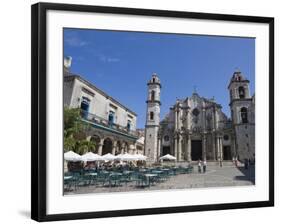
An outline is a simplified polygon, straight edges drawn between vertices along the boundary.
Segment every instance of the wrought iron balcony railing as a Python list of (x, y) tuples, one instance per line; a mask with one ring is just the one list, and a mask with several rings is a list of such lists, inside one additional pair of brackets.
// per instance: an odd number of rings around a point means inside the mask
[(83, 110), (80, 110), (80, 114), (82, 118), (83, 119), (88, 121), (102, 126), (107, 128), (121, 132), (125, 134), (127, 134), (131, 135), (135, 137), (137, 137), (137, 131), (133, 130), (128, 126), (123, 126), (115, 123), (103, 118), (96, 115)]

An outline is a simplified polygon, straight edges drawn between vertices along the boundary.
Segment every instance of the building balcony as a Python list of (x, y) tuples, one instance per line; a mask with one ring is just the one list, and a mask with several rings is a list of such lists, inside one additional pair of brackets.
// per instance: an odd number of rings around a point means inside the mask
[(137, 131), (133, 130), (131, 130), (129, 126), (123, 126), (110, 121), (106, 119), (100, 117), (96, 115), (83, 110), (81, 110), (80, 113), (82, 120), (89, 123), (93, 124), (95, 127), (99, 127), (118, 134), (122, 134), (132, 138), (137, 138), (138, 134)]

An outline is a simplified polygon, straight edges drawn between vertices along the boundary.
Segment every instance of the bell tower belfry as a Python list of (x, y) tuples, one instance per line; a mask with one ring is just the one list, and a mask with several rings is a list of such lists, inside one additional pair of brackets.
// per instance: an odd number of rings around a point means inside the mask
[(236, 153), (240, 160), (246, 159), (250, 159), (254, 158), (255, 146), (254, 140), (255, 132), (255, 126), (254, 109), (255, 111), (254, 98), (250, 94), (249, 81), (244, 77), (240, 71), (235, 71), (230, 81), (228, 88), (230, 96), (230, 104), (232, 123), (234, 129), (235, 135), (235, 143)]
[(161, 85), (160, 80), (156, 73), (153, 73), (151, 78), (148, 82), (147, 84), (148, 88), (147, 97), (146, 104), (147, 102), (146, 122), (145, 129), (145, 154), (148, 158), (148, 161), (153, 162), (157, 161), (157, 160), (159, 156), (159, 149), (158, 136), (160, 120), (160, 106), (161, 104), (160, 99), (160, 95)]

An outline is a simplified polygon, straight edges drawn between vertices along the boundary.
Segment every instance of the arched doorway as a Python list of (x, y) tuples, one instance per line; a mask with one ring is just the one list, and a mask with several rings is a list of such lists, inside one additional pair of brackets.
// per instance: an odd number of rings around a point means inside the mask
[(106, 138), (104, 141), (102, 149), (102, 155), (109, 153), (112, 153), (112, 148), (113, 144), (111, 139), (110, 138)]
[(124, 153), (128, 153), (129, 147), (129, 145), (126, 141), (124, 144)]

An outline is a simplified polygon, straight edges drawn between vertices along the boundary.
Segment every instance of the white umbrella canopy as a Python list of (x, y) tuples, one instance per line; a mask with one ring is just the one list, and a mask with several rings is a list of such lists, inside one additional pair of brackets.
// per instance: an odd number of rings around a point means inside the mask
[(165, 160), (163, 159), (170, 160), (176, 160), (176, 157), (173, 156), (169, 154), (166, 154), (166, 155), (159, 158), (159, 160)]
[(124, 154), (120, 154), (117, 156), (115, 157), (119, 160), (126, 161), (133, 161), (142, 160), (146, 160), (147, 158), (146, 156), (139, 154), (130, 154), (126, 153)]
[(138, 159), (136, 158), (135, 155), (130, 154), (126, 153), (125, 154), (121, 154), (117, 156), (117, 159), (124, 161), (134, 161)]
[(85, 154), (81, 156), (81, 159), (84, 161), (98, 161), (103, 160), (102, 156), (99, 155), (91, 152), (89, 152), (85, 153)]
[(78, 154), (72, 151), (67, 151), (69, 152), (64, 153), (64, 159), (67, 161), (81, 161), (81, 156)]
[(105, 160), (112, 161), (116, 159), (116, 156), (115, 156), (110, 153), (108, 153), (106, 154), (100, 157), (102, 157), (102, 160)]
[(134, 156), (137, 156), (138, 160), (142, 160), (142, 161), (147, 159), (147, 156), (145, 156), (141, 154), (137, 154)]

